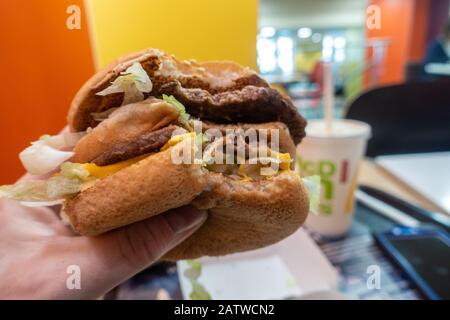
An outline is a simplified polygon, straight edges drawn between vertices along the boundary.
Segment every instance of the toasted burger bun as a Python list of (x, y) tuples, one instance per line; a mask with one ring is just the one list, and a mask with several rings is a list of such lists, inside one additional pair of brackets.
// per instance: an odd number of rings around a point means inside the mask
[(190, 237), (164, 256), (164, 260), (194, 259), (203, 256), (218, 256), (260, 248), (280, 241), (294, 232), (302, 225), (308, 213), (309, 203), (306, 191), (298, 175), (292, 171), (285, 171), (272, 178), (258, 181), (249, 181), (235, 180), (221, 174), (209, 173), (208, 177), (209, 183), (213, 186), (211, 190), (203, 193), (193, 201), (194, 206), (203, 209), (208, 209), (209, 215), (204, 225)]
[(205, 173), (200, 164), (174, 164), (171, 159), (171, 153), (173, 149), (183, 148), (186, 143), (190, 143), (190, 138), (171, 148), (151, 155), (132, 165), (102, 179), (97, 180), (94, 184), (71, 199), (66, 201), (63, 210), (73, 228), (82, 235), (97, 235), (113, 229), (146, 219), (174, 208), (189, 204), (195, 198), (208, 187)]
[[(258, 248), (279, 241), (293, 232), (302, 224), (308, 211), (308, 197), (300, 178), (292, 171), (281, 171), (273, 177), (256, 181), (237, 180), (225, 175), (208, 171), (199, 164), (174, 164), (171, 157), (172, 153), (191, 141), (187, 139), (166, 150), (152, 154), (134, 164), (95, 182), (64, 204), (63, 211), (76, 231), (84, 235), (95, 235), (151, 217), (190, 203), (209, 212), (208, 220), (195, 234), (166, 255), (164, 259), (173, 260), (199, 257), (206, 255), (214, 256)], [(68, 117), (69, 124), (72, 131), (81, 131), (93, 128), (76, 146), (73, 162), (93, 162), (113, 150), (121, 152), (120, 147), (135, 143), (141, 136), (172, 125), (180, 113), (171, 105), (153, 98), (136, 103), (122, 106), (124, 94), (120, 92), (103, 96), (96, 94), (109, 86), (118, 76), (135, 62), (139, 62), (152, 81), (152, 91), (144, 94), (145, 98), (151, 97), (160, 98), (163, 94), (172, 95), (183, 104), (189, 114), (219, 128), (280, 128), (280, 150), (295, 155), (295, 146), (304, 138), (306, 121), (299, 115), (291, 100), (283, 96), (252, 70), (231, 62), (209, 62), (181, 61), (156, 49), (148, 49), (121, 58), (95, 75), (82, 87), (73, 100)], [(113, 109), (118, 108), (108, 119), (101, 122), (92, 114)]]
[[(254, 249), (274, 243), (286, 237), (300, 227), (307, 215), (309, 203), (307, 195), (299, 176), (292, 171), (283, 171), (271, 178), (257, 181), (235, 180), (225, 175), (207, 171), (199, 165), (174, 164), (171, 158), (172, 150), (183, 147), (189, 141), (183, 141), (176, 146), (149, 156), (133, 165), (97, 181), (91, 186), (66, 203), (63, 209), (74, 229), (79, 233), (85, 235), (97, 235), (116, 228), (160, 214), (168, 210), (191, 203), (198, 208), (208, 210), (209, 215), (205, 224), (191, 237), (167, 254), (164, 259), (169, 260), (188, 259), (207, 255), (214, 256)], [(295, 148), (284, 124), (278, 123), (257, 124), (256, 129), (280, 129), (280, 150), (286, 152), (290, 149)], [(215, 128), (222, 130), (237, 128), (247, 129), (253, 126), (248, 124), (230, 125), (220, 125), (209, 123), (204, 126), (204, 130)], [(96, 130), (104, 130), (99, 126), (87, 135), (96, 136)], [(84, 143), (77, 149), (81, 152), (90, 145)]]
[(303, 224), (308, 212), (309, 203), (306, 191), (298, 175), (293, 171), (284, 171), (271, 178), (257, 181), (235, 180), (225, 175), (206, 171), (199, 165), (176, 165), (171, 162), (170, 155), (172, 148), (165, 151), (154, 154), (129, 167), (98, 181), (92, 186), (78, 194), (75, 198), (67, 201), (63, 210), (73, 228), (80, 234), (92, 236), (160, 214), (168, 210), (192, 203), (196, 208), (208, 210), (208, 218), (204, 225), (189, 238), (165, 255), (162, 259), (169, 260), (191, 259), (203, 256), (217, 256), (259, 248), (278, 242), (293, 233)]
[(269, 86), (267, 82), (251, 69), (243, 67), (235, 63), (226, 61), (198, 62), (192, 60), (182, 61), (157, 49), (148, 49), (129, 55), (123, 56), (88, 80), (79, 91), (72, 102), (68, 117), (68, 121), (72, 131), (82, 131), (89, 127), (95, 127), (99, 123), (93, 118), (92, 113), (102, 112), (111, 108), (121, 107), (123, 100), (124, 93), (117, 93), (101, 96), (95, 95), (109, 86), (118, 76), (135, 62), (139, 62), (152, 81), (153, 89), (147, 96), (159, 97), (163, 94), (171, 95), (184, 104), (188, 113), (198, 118), (219, 123), (235, 123), (239, 122), (260, 123), (277, 121), (285, 123), (288, 127), (295, 144), (299, 143), (305, 134), (304, 130), (306, 122), (298, 113), (291, 100)]

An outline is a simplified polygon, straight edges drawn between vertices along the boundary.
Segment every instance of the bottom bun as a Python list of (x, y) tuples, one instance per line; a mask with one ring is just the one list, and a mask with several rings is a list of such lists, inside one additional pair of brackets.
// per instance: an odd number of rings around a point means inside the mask
[(258, 181), (250, 181), (236, 180), (218, 173), (211, 173), (207, 176), (212, 186), (211, 190), (203, 193), (193, 201), (193, 205), (201, 209), (208, 209), (209, 215), (204, 225), (189, 238), (167, 253), (162, 259), (167, 260), (193, 259), (203, 256), (218, 256), (260, 248), (280, 241), (294, 232), (302, 225), (309, 211), (309, 202), (306, 190), (299, 176), (294, 171), (284, 171), (274, 177)]
[[(71, 200), (66, 201), (63, 211), (75, 231), (83, 235), (97, 235), (113, 229), (146, 219), (171, 209), (177, 208), (188, 204), (203, 191), (207, 188), (207, 180), (200, 164), (174, 164), (171, 160), (172, 147), (164, 151), (154, 154), (116, 173), (99, 180), (92, 186), (81, 192)], [(182, 148), (185, 141), (175, 146)]]

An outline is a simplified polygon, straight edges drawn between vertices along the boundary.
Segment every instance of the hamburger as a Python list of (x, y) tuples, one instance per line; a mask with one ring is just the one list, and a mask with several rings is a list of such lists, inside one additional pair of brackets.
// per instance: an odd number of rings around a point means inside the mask
[(311, 193), (295, 171), (295, 151), (305, 134), (306, 121), (300, 116), (289, 98), (282, 95), (251, 69), (227, 61), (211, 62), (182, 61), (157, 49), (149, 49), (122, 57), (96, 74), (84, 84), (74, 98), (68, 114), (69, 131), (55, 136), (43, 136), (18, 155), (28, 172), (42, 177), (0, 187), (0, 195), (20, 201), (27, 205), (62, 205), (61, 216), (79, 235), (94, 236), (160, 214), (168, 210), (189, 204), (208, 211), (208, 218), (199, 230), (164, 256), (166, 260), (190, 259), (205, 256), (216, 256), (259, 248), (277, 242), (296, 231), (303, 223), (309, 210)]

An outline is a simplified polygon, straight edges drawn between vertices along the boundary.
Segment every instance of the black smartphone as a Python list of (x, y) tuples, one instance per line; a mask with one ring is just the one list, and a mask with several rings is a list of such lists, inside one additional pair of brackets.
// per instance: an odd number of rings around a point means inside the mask
[(425, 228), (412, 228), (397, 226), (390, 231), (375, 234), (375, 238), (379, 244), (385, 251), (405, 272), (423, 293), (427, 297), (434, 300), (450, 299), (450, 238), (449, 234), (441, 230)]

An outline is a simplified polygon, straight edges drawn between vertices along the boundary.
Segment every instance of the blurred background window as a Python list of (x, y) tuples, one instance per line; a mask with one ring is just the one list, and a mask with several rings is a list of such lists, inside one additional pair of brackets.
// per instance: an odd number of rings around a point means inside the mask
[[(260, 72), (268, 81), (284, 92), (290, 95), (301, 112), (308, 118), (319, 118), (323, 116), (321, 107), (322, 87), (321, 75), (323, 63), (331, 63), (332, 67), (336, 97), (336, 116), (342, 116), (346, 105), (363, 92), (384, 85), (393, 85), (411, 81), (423, 81), (449, 77), (450, 69), (448, 64), (450, 48), (449, 0), (323, 0), (319, 1), (303, 0), (260, 0), (257, 43), (257, 64)], [(380, 23), (368, 23), (368, 19), (380, 18)], [(376, 13), (371, 8), (379, 9), (379, 17), (374, 17)], [(431, 62), (440, 62), (439, 66)]]

